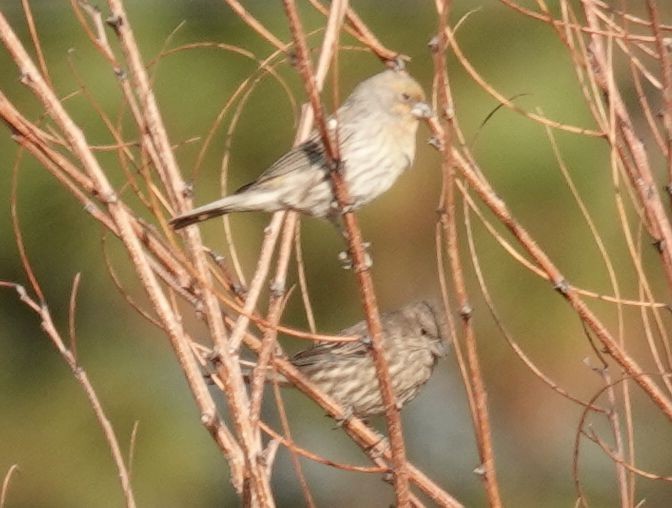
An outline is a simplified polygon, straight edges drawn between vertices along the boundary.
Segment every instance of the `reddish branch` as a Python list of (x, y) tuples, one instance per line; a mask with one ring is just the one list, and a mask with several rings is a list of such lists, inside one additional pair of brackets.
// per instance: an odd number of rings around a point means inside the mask
[(443, 126), (439, 144), (444, 147), (441, 160), (444, 179), (440, 222), (445, 232), (447, 254), (453, 279), (454, 287), (463, 324), (464, 342), (466, 348), (467, 374), (465, 381), (471, 388), (468, 392), (481, 463), (478, 471), (484, 483), (490, 506), (495, 507), (502, 506), (496, 475), (494, 453), (487, 402), (487, 393), (482, 375), (472, 320), (472, 311), (467, 292), (463, 269), (459, 254), (455, 194), (456, 186), (455, 163), (453, 159), (451, 131), (449, 124), (452, 117), (452, 101), (449, 94), (447, 70), (445, 65), (447, 46), (446, 28), (449, 2), (438, 2), (437, 8), (439, 17), (438, 36), (430, 44), (434, 59), (438, 108), (438, 114)]
[[(16, 142), (27, 148), (84, 206), (103, 226), (117, 236), (121, 235), (118, 225), (111, 217), (109, 207), (99, 208), (96, 200), (88, 196), (100, 196), (96, 186), (88, 175), (82, 173), (70, 162), (48, 145), (54, 138), (41, 131), (20, 115), (0, 93), (0, 115), (13, 131)], [(118, 205), (131, 225), (133, 233), (151, 255), (145, 259), (149, 266), (164, 283), (197, 306), (199, 302), (194, 295), (198, 276), (189, 265), (183, 266), (184, 260), (179, 253), (172, 250), (157, 236), (155, 231), (148, 229), (137, 219), (123, 202), (119, 201)], [(235, 487), (241, 488), (244, 469), (243, 458), (238, 444), (217, 415), (200, 372), (191, 368), (191, 362), (187, 361), (183, 366), (188, 380), (203, 416), (203, 422), (229, 458)], [(375, 445), (379, 443), (380, 437), (354, 417), (345, 425), (345, 429), (362, 448), (371, 456), (373, 461), (385, 470), (389, 469), (389, 453), (384, 450), (382, 455), (375, 455)], [(440, 506), (460, 507), (459, 503), (413, 466), (409, 464), (408, 469), (411, 480)], [(286, 374), (310, 397), (314, 399), (333, 415), (340, 418), (345, 416), (343, 409), (327, 401), (321, 393), (308, 385), (301, 375), (295, 372), (293, 376)], [(163, 327), (172, 339), (185, 340), (186, 351), (191, 347), (188, 336), (181, 331), (177, 323), (163, 306), (154, 306)], [(158, 291), (154, 280), (150, 292)], [(178, 359), (184, 350), (178, 346)], [(291, 369), (290, 364), (284, 366)]]
[(56, 95), (49, 87), (37, 70), (13, 32), (2, 14), (0, 14), (0, 38), (21, 70), (22, 82), (34, 92), (61, 130), (69, 147), (81, 163), (91, 183), (92, 190), (105, 205), (130, 256), (139, 278), (142, 282), (155, 309), (161, 318), (193, 393), (206, 420), (213, 423), (209, 427), (231, 461), (234, 480), (241, 480), (241, 467), (238, 459), (240, 451), (230, 437), (222, 424), (199, 369), (192, 355), (179, 321), (174, 314), (170, 303), (160, 286), (153, 269), (133, 226), (133, 219), (126, 208), (119, 200), (115, 192), (90, 149), (82, 132), (69, 116)]
[[(205, 253), (198, 228), (186, 228), (184, 235), (199, 281), (206, 284), (201, 289), (203, 309), (211, 336), (219, 349), (216, 364), (225, 385), (225, 392), (238, 439), (244, 454), (248, 476), (243, 487), (248, 490), (253, 503), (263, 506), (274, 506), (268, 475), (258, 459), (262, 453), (260, 437), (254, 433), (249, 421), (249, 402), (237, 356), (230, 351), (228, 338), (218, 300), (215, 294), (211, 291), (212, 281)], [(166, 189), (177, 212), (184, 212), (190, 205), (185, 186), (176, 162), (143, 62), (127, 17), (120, 0), (107, 0), (112, 13), (110, 23), (118, 37), (130, 68), (130, 76), (142, 107), (145, 121), (143, 132), (148, 138), (147, 142), (156, 148), (157, 157), (155, 165), (165, 177)]]
[[(631, 187), (636, 193), (646, 217), (645, 224), (658, 249), (667, 279), (668, 287), (672, 289), (672, 228), (663, 206), (657, 184), (653, 175), (644, 144), (638, 135), (619, 91), (608, 78), (612, 73), (607, 51), (603, 39), (595, 35), (591, 35), (593, 46), (592, 61), (588, 62), (593, 68), (595, 78), (615, 116), (615, 138), (610, 140), (624, 164), (631, 181)], [(593, 27), (599, 26), (592, 2), (586, 2), (584, 6), (588, 24)]]
[(664, 40), (661, 27), (660, 16), (656, 2), (651, 0), (647, 0), (647, 7), (651, 21), (651, 26), (655, 39), (662, 80), (662, 87), (663, 108), (662, 115), (667, 135), (666, 144), (666, 151), (667, 173), (668, 180), (667, 189), (668, 193), (672, 195), (672, 65), (670, 61), (670, 40)]
[[(72, 372), (74, 377), (82, 388), (92, 408), (106, 439), (116, 466), (123, 494), (124, 494), (127, 508), (135, 508), (136, 504), (132, 487), (129, 469), (126, 464), (117, 438), (112, 425), (106, 414), (86, 371), (78, 362), (74, 350), (66, 346), (52, 319), (51, 314), (45, 301), (37, 301), (30, 297), (22, 285), (0, 281), (0, 287), (7, 287), (15, 289), (22, 301), (40, 317), (42, 328)], [(32, 271), (27, 260), (24, 260), (24, 269)], [(75, 309), (72, 303), (70, 319)], [(3, 488), (3, 499), (6, 488)], [(0, 502), (0, 506), (4, 506), (4, 502)]]
[[(595, 335), (605, 348), (608, 354), (633, 378), (670, 420), (672, 420), (672, 403), (668, 397), (650, 377), (641, 368), (614, 338), (608, 330), (588, 307), (574, 288), (569, 285), (565, 278), (552, 261), (511, 214), (504, 203), (487, 183), (483, 182), (478, 175), (479, 169), (458, 150), (453, 148), (453, 156), (456, 162), (456, 166), (469, 185), (479, 196), (486, 205), (511, 232), (520, 244), (543, 270), (556, 291), (562, 295), (571, 305), (585, 324)], [(435, 132), (441, 137), (442, 127), (434, 125)]]
[[(410, 505), (406, 457), (401, 422), (392, 387), (391, 378), (382, 345), (382, 329), (372, 280), (366, 262), (361, 233), (354, 215), (350, 212), (345, 212), (350, 201), (347, 188), (340, 170), (340, 161), (337, 144), (332, 142), (326, 123), (326, 118), (322, 108), (302, 25), (294, 1), (285, 0), (284, 3), (296, 49), (298, 60), (298, 67), (308, 94), (315, 118), (316, 125), (325, 148), (325, 155), (332, 169), (330, 173), (336, 201), (343, 212), (343, 220), (349, 243), (349, 250), (353, 259), (354, 270), (357, 276), (368, 329), (372, 342), (372, 354), (385, 407), (385, 413), (392, 452), (393, 472), (397, 507), (406, 507)], [(341, 2), (333, 1), (332, 8)]]

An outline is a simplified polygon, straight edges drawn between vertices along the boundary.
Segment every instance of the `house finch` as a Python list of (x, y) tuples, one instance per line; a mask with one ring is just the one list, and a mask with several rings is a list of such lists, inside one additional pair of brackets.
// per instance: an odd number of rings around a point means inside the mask
[[(364, 320), (339, 333), (350, 336), (361, 336), (360, 340), (353, 342), (322, 342), (291, 357), (290, 362), (321, 390), (328, 394), (356, 416), (364, 418), (383, 413), (384, 407), (374, 364), (370, 351), (370, 339), (367, 335), (367, 326)], [(399, 310), (381, 315), (383, 346), (397, 403), (400, 407), (415, 397), (423, 385), (429, 380), (438, 358), (446, 355), (448, 348), (443, 312), (436, 306), (424, 300), (404, 306)]]
[[(419, 84), (404, 71), (386, 70), (360, 83), (327, 123), (331, 133), (338, 142), (343, 174), (348, 187), (351, 200), (350, 207), (355, 209), (367, 204), (389, 188), (406, 168), (412, 164), (415, 152), (415, 136), (419, 119), (431, 116), (431, 108), (424, 102), (425, 96)], [(232, 212), (294, 210), (313, 216), (334, 218), (336, 212), (325, 151), (319, 133), (313, 132), (307, 141), (289, 151), (253, 182), (240, 188), (233, 194), (171, 219), (172, 226), (177, 229), (214, 217)]]

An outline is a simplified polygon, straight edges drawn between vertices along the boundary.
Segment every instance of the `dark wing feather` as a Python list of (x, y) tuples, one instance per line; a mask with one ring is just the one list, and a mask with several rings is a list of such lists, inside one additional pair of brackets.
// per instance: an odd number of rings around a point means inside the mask
[(237, 190), (236, 194), (244, 192), (252, 189), (271, 189), (284, 186), (287, 183), (284, 177), (292, 172), (304, 173), (324, 166), (324, 148), (318, 137), (312, 136), (307, 141), (287, 152), (254, 181), (245, 185)]
[(364, 337), (362, 340), (341, 343), (331, 342), (318, 344), (306, 350), (299, 352), (291, 358), (291, 363), (298, 367), (311, 365), (316, 362), (331, 361), (336, 361), (340, 358), (346, 358), (362, 357), (368, 354), (369, 347)]

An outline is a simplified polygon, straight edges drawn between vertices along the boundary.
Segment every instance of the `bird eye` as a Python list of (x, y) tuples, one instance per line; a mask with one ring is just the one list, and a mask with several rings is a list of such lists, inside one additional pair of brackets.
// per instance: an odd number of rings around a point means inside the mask
[(411, 97), (410, 96), (408, 93), (402, 93), (401, 96), (402, 100), (407, 102), (408, 101), (409, 101)]
[(421, 335), (425, 336), (429, 333), (428, 332), (424, 327), (420, 329), (420, 331)]

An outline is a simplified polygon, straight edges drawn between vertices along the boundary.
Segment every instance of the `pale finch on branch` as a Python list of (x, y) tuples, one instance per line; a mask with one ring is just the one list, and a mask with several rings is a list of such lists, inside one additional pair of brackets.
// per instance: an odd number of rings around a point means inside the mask
[[(339, 155), (342, 163), (341, 167), (351, 200), (350, 209), (356, 209), (368, 203), (390, 188), (403, 171), (412, 165), (415, 153), (418, 119), (430, 117), (432, 112), (425, 100), (425, 95), (420, 85), (404, 71), (386, 70), (358, 84), (349, 97), (327, 121), (328, 129), (338, 128)], [(327, 162), (319, 133), (314, 131), (308, 140), (285, 154), (253, 182), (241, 188), (233, 194), (173, 218), (170, 223), (176, 229), (232, 212), (293, 210), (317, 217), (337, 218), (338, 209), (335, 205)]]
[[(424, 301), (420, 301), (405, 306), (396, 311), (381, 314), (383, 352), (387, 361), (394, 394), (399, 408), (413, 399), (431, 376), (438, 359), (446, 355), (449, 349), (444, 315), (440, 305)], [(374, 363), (370, 351), (371, 345), (366, 322), (362, 321), (340, 332), (344, 336), (361, 336), (360, 340), (352, 342), (323, 342), (296, 354), (289, 361), (322, 391), (334, 399), (354, 416), (365, 418), (383, 413), (384, 407)], [(288, 383), (284, 377), (277, 375), (276, 379), (283, 384)], [(275, 375), (268, 375), (267, 379), (272, 379)]]

